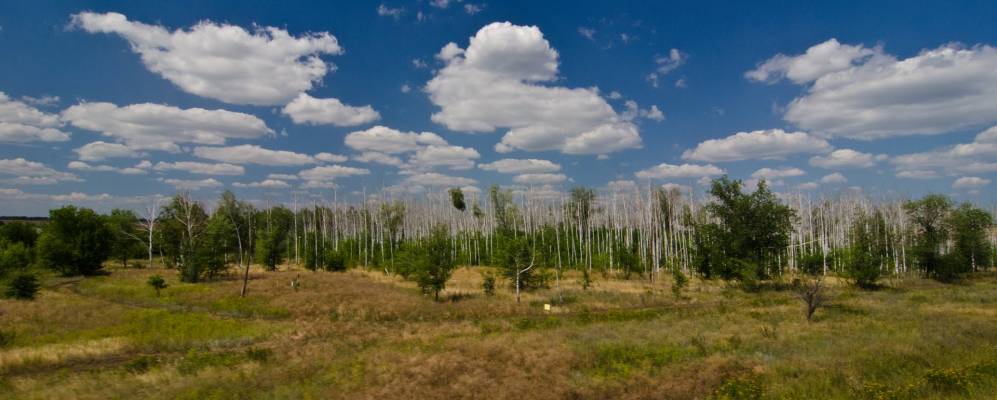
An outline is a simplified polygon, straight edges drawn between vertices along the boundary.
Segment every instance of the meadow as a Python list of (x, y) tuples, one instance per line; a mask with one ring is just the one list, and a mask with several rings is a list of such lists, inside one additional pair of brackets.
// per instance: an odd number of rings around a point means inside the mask
[[(594, 274), (590, 287), (583, 290), (581, 274), (570, 270), (556, 286), (526, 292), (518, 305), (507, 280), (499, 280), (492, 296), (481, 289), (487, 267), (457, 268), (438, 302), (402, 278), (358, 267), (345, 272), (313, 272), (284, 265), (275, 272), (252, 268), (247, 297), (238, 296), (243, 280), (235, 272), (207, 283), (181, 283), (172, 269), (122, 268), (107, 262), (104, 275), (81, 278), (46, 275), (35, 301), (0, 299), (0, 398), (34, 399), (177, 398), (471, 398), (526, 399), (600, 398), (834, 399), (839, 398), (901, 399), (996, 398), (997, 386), (997, 276), (992, 272), (973, 273), (954, 285), (902, 274), (884, 280), (880, 290), (864, 291), (836, 278), (828, 278), (829, 301), (808, 323), (803, 304), (785, 284), (791, 277), (777, 277), (754, 294), (724, 283), (693, 278), (678, 298), (672, 293), (670, 277), (653, 282)], [(164, 275), (168, 285), (158, 296), (146, 282), (151, 275)]]

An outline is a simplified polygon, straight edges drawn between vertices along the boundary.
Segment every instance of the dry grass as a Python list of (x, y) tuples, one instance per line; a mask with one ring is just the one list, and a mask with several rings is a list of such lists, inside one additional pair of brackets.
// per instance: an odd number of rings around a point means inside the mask
[[(13, 338), (0, 351), (0, 398), (494, 398), (499, 399), (642, 398), (994, 398), (997, 394), (997, 285), (993, 275), (980, 275), (961, 285), (945, 285), (913, 278), (898, 279), (887, 289), (865, 293), (831, 281), (832, 305), (818, 311), (814, 323), (806, 323), (802, 304), (788, 291), (743, 292), (717, 283), (694, 280), (681, 299), (673, 298), (667, 277), (657, 282), (612, 279), (597, 275), (592, 289), (582, 290), (580, 274), (568, 273), (557, 287), (527, 293), (518, 305), (504, 282), (492, 297), (482, 294), (483, 268), (459, 268), (439, 303), (421, 295), (412, 283), (374, 271), (354, 270), (343, 274), (283, 269), (278, 272), (253, 271), (247, 299), (237, 297), (241, 283), (236, 277), (195, 285), (178, 283), (172, 271), (116, 269), (109, 276), (59, 282), (52, 280), (36, 302), (0, 300), (0, 331)], [(145, 282), (153, 273), (165, 276), (170, 286), (158, 298)], [(289, 281), (299, 275), (302, 287), (293, 291)], [(543, 304), (555, 304), (553, 312), (544, 312)]]

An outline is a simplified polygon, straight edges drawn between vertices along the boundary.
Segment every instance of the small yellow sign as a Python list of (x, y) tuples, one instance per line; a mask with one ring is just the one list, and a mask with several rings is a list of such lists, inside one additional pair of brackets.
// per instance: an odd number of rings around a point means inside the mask
[(551, 305), (549, 304), (544, 304), (544, 310), (547, 311), (551, 311)]

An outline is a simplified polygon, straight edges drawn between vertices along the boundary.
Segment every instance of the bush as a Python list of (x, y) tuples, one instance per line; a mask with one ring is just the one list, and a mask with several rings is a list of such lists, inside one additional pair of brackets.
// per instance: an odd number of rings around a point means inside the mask
[(495, 285), (496, 282), (495, 277), (489, 274), (489, 275), (485, 276), (482, 286), (483, 292), (488, 296), (494, 295)]
[(6, 273), (26, 268), (31, 262), (31, 251), (22, 243), (9, 243), (5, 246), (0, 243), (0, 276), (4, 276)]
[(40, 287), (40, 286), (35, 276), (31, 274), (22, 274), (15, 277), (8, 282), (8, 286), (6, 292), (6, 296), (11, 298), (23, 300), (30, 300), (34, 299)]
[(330, 248), (326, 250), (324, 258), (324, 266), (326, 271), (330, 271), (334, 272), (345, 271), (347, 268), (346, 257), (339, 251)]
[(688, 284), (688, 279), (681, 269), (677, 267), (673, 267), (672, 270), (673, 283), (671, 289), (673, 294), (676, 298), (680, 298), (682, 289)]
[(168, 286), (164, 278), (158, 275), (154, 275), (148, 279), (147, 284), (152, 287), (155, 291), (157, 298), (160, 294), (160, 291)]
[(68, 206), (50, 211), (50, 222), (45, 226), (36, 246), (37, 255), (41, 264), (57, 271), (66, 276), (96, 274), (102, 267), (102, 263), (109, 258), (111, 250), (111, 232), (100, 216), (90, 209)]
[(876, 259), (870, 252), (862, 248), (853, 248), (844, 266), (844, 271), (847, 277), (853, 281), (856, 286), (865, 289), (874, 289), (877, 285), (876, 283), (882, 274), (879, 262)]

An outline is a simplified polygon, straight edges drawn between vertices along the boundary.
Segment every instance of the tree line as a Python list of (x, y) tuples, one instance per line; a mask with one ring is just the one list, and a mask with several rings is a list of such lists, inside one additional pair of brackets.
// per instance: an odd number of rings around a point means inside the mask
[[(565, 196), (513, 191), (494, 186), (481, 196), (455, 189), (418, 198), (392, 198), (386, 193), (351, 204), (337, 201), (257, 207), (225, 191), (210, 210), (187, 193), (149, 203), (140, 214), (130, 210), (113, 210), (105, 216), (73, 205), (51, 211), (48, 224), (10, 223), (0, 226), (0, 273), (8, 280), (32, 264), (66, 275), (98, 274), (107, 259), (125, 266), (152, 265), (155, 258), (176, 271), (182, 282), (202, 282), (235, 272), (243, 277), (242, 295), (246, 293), (250, 264), (272, 271), (289, 262), (311, 270), (340, 271), (358, 266), (414, 280), (428, 294), (438, 298), (456, 265), (494, 266), (514, 292), (559, 285), (565, 270), (579, 270), (587, 287), (595, 276), (657, 280), (664, 273), (683, 283), (687, 275), (738, 282), (747, 288), (786, 274), (813, 276), (839, 275), (872, 289), (884, 275), (918, 273), (943, 281), (957, 280), (960, 275), (993, 267), (995, 234), (991, 213), (970, 203), (956, 204), (946, 196), (933, 194), (917, 200), (877, 202), (858, 196), (817, 199), (773, 193), (764, 181), (748, 191), (742, 182), (723, 177), (713, 181), (707, 197), (699, 198), (675, 189), (649, 188), (600, 195), (592, 188), (576, 187)], [(495, 275), (486, 279), (494, 288)]]

